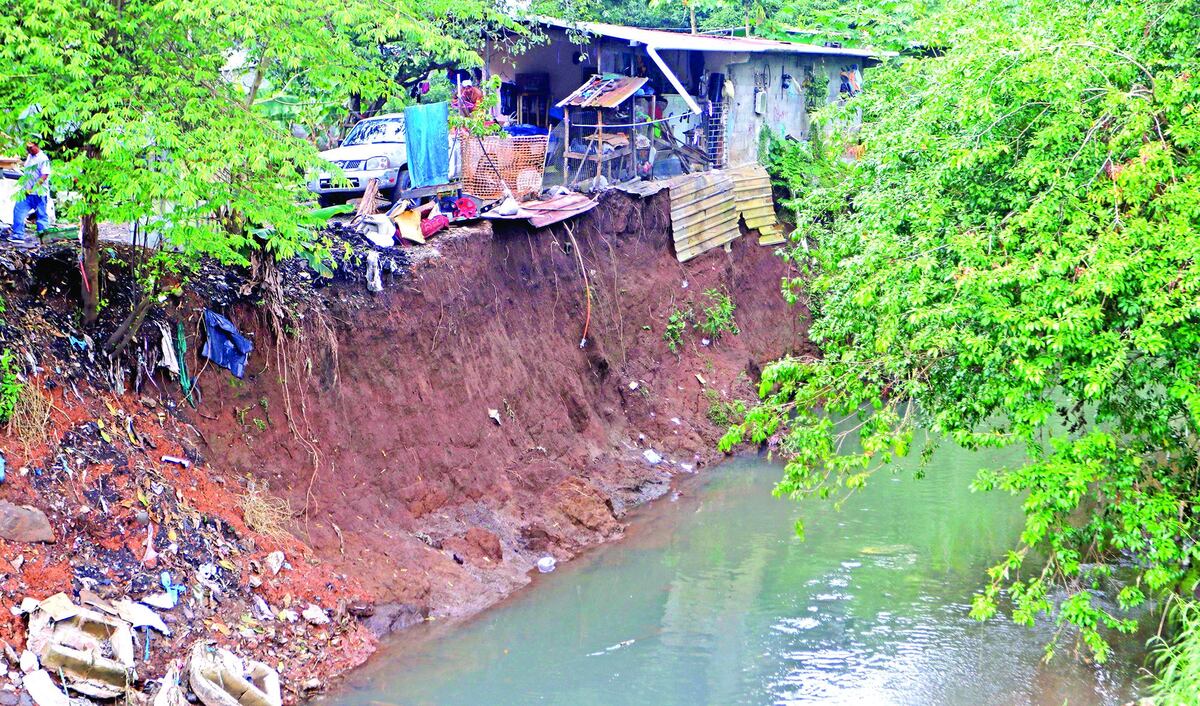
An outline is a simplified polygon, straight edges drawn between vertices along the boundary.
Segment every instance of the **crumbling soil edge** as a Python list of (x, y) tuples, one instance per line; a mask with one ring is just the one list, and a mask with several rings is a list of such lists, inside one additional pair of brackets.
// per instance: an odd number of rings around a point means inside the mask
[[(415, 265), (411, 278), (368, 301), (343, 286), (326, 289), (316, 302), (335, 335), (322, 341), (306, 325), (289, 345), (304, 349), (273, 351), (252, 308), (230, 312), (236, 322), (260, 341), (245, 383), (209, 386), (195, 421), (206, 439), (205, 456), (225, 474), (257, 477), (296, 508), (297, 533), (335, 573), (355, 577), (378, 601), (367, 624), (381, 636), (431, 617), (460, 619), (485, 609), (529, 582), (529, 572), (541, 555), (566, 560), (595, 545), (621, 537), (627, 510), (665, 493), (676, 475), (690, 473), (721, 458), (714, 445), (723, 429), (708, 418), (714, 403), (752, 399), (760, 364), (788, 353), (806, 353), (806, 309), (783, 302), (779, 281), (789, 274), (783, 261), (751, 235), (682, 265), (672, 257), (667, 195), (641, 200), (611, 193), (597, 210), (570, 223), (539, 231), (504, 226), (445, 239)], [(669, 315), (690, 309), (701, 321), (711, 288), (728, 293), (737, 307), (738, 334), (711, 341), (690, 325), (676, 356), (662, 338)], [(286, 392), (276, 360), (293, 360)], [(663, 457), (659, 464), (646, 461), (647, 450)], [(320, 454), (315, 473), (310, 451)], [(579, 346), (586, 322), (587, 346)]]

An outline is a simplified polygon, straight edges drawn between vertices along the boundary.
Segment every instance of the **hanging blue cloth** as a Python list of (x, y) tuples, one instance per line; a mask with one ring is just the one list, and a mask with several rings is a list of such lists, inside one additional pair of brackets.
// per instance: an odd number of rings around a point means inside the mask
[(243, 378), (248, 357), (254, 347), (252, 342), (241, 334), (234, 325), (225, 317), (206, 309), (204, 315), (207, 338), (201, 354), (219, 365), (228, 369), (238, 378)]
[(405, 126), (409, 171), (413, 188), (446, 184), (449, 180), (449, 102), (413, 106), (405, 109)]

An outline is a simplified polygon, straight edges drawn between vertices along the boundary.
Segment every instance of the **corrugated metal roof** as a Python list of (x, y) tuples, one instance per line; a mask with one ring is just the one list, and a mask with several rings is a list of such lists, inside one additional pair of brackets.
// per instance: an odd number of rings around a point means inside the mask
[(881, 58), (887, 56), (897, 56), (894, 52), (857, 48), (831, 47), (750, 37), (735, 37), (689, 34), (592, 22), (570, 22), (554, 18), (543, 17), (535, 20), (546, 25), (566, 29), (575, 29), (596, 35), (614, 38), (647, 45), (658, 49), (715, 52), (750, 53), (774, 53), (849, 56), (864, 58)]
[(649, 79), (644, 77), (618, 77), (606, 78), (598, 75), (592, 77), (570, 95), (558, 103), (557, 107), (615, 108), (635, 94)]

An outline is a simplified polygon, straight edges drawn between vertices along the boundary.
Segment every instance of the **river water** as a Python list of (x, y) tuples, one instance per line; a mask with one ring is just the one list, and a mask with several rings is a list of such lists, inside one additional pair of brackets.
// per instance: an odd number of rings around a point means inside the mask
[[(688, 706), (748, 704), (816, 704), (1013, 706), (1120, 705), (1135, 697), (1141, 639), (1128, 637), (1105, 667), (1081, 665), (1064, 650), (1048, 664), (1041, 661), (1053, 625), (1027, 629), (998, 618), (982, 624), (968, 618), (969, 601), (984, 579), (983, 570), (1013, 545), (1022, 524), (1018, 499), (995, 493), (971, 493), (968, 486), (981, 459), (962, 452), (946, 451), (937, 454), (925, 478), (917, 480), (910, 469), (879, 475), (839, 511), (823, 501), (796, 503), (770, 495), (782, 469), (760, 459), (735, 459), (682, 485), (680, 498), (664, 498), (639, 511), (626, 538), (566, 564), (486, 614), (457, 625), (426, 624), (402, 634), (328, 702), (361, 706), (485, 706), (537, 704)], [(797, 539), (792, 526), (803, 515), (808, 539)]]

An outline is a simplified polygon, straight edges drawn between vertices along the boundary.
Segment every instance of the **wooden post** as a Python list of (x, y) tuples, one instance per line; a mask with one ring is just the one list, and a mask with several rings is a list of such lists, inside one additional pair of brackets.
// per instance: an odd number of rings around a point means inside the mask
[(651, 157), (655, 154), (654, 134), (656, 130), (661, 130), (663, 125), (669, 126), (669, 123), (661, 123), (653, 122), (657, 120), (657, 92), (651, 96), (651, 104), (650, 119), (652, 123), (649, 127), (647, 134), (649, 141), (649, 148), (647, 154), (647, 160), (650, 165), (650, 172), (647, 176), (652, 178), (654, 165), (656, 160)]
[(597, 109), (597, 120), (598, 130), (596, 143), (597, 149), (596, 161), (597, 159), (596, 175), (597, 179), (601, 176), (601, 172), (604, 163), (603, 159), (604, 155), (604, 134), (603, 109)]
[(568, 155), (570, 150), (570, 106), (564, 106), (563, 133), (563, 186), (568, 186), (570, 179), (569, 159)]

